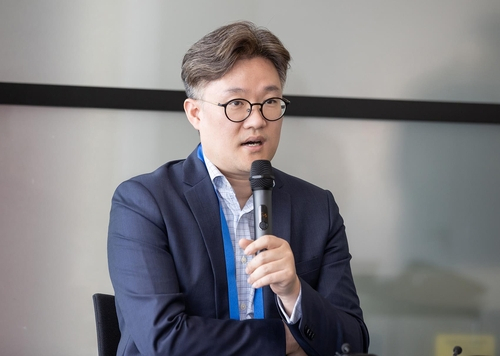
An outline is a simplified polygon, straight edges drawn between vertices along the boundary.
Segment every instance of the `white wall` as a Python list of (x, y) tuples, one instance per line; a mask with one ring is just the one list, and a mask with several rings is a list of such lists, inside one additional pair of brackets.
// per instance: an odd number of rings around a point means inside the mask
[[(440, 100), (500, 103), (500, 41), (500, 4), (493, 2), (448, 1), (404, 3), (399, 2), (291, 1), (196, 1), (188, 3), (165, 1), (3, 1), (0, 5), (0, 81), (13, 82), (163, 89), (183, 89), (179, 76), (180, 61), (187, 48), (208, 31), (234, 20), (249, 19), (276, 32), (294, 56), (285, 93), (300, 95), (395, 99)], [(499, 250), (500, 176), (500, 125), (489, 125), (299, 118), (286, 118), (281, 146), (273, 165), (332, 190), (345, 217), (352, 252), (354, 272), (372, 339), (372, 352), (380, 354), (431, 354), (436, 333), (488, 333), (500, 338), (500, 264), (495, 255)], [(199, 140), (182, 113), (9, 106), (0, 106), (0, 346), (1, 355), (95, 355), (97, 351), (91, 295), (96, 292), (112, 292), (107, 271), (106, 236), (111, 195), (117, 184), (131, 176), (152, 170), (168, 160), (185, 157)]]

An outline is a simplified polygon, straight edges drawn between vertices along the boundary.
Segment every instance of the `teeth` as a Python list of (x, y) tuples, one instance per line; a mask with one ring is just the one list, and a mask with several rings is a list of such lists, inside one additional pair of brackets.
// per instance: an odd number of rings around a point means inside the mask
[(246, 145), (251, 146), (255, 146), (260, 145), (260, 142), (247, 142)]

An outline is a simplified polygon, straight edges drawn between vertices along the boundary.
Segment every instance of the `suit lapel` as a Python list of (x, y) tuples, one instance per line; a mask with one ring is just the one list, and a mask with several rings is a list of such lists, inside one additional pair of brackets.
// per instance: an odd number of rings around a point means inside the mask
[(279, 179), (280, 175), (276, 173), (276, 169), (275, 172), (276, 178), (272, 196), (273, 212), (273, 231), (274, 235), (284, 239), (290, 243), (291, 229), (291, 199), (289, 193), (283, 189), (283, 182)]
[(220, 223), (219, 203), (205, 165), (196, 157), (196, 151), (189, 156), (184, 165), (184, 182), (190, 186), (185, 192), (185, 196), (188, 203), (199, 226), (212, 267), (215, 281), (215, 296), (216, 312), (217, 318), (229, 318), (229, 305), (223, 242), (222, 237), (222, 231)]

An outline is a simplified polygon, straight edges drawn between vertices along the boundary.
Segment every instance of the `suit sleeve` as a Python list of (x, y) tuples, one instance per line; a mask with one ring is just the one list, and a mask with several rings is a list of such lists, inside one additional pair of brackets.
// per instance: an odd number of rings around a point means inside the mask
[(327, 240), (319, 266), (319, 271), (309, 273), (317, 276), (312, 283), (307, 280), (307, 269), (302, 278), (299, 272), (300, 266), (296, 269), (301, 281), (302, 293), (302, 318), (296, 323), (289, 326), (293, 335), (308, 355), (333, 355), (341, 350), (341, 344), (350, 343), (352, 353), (368, 352), (369, 339), (368, 332), (364, 322), (350, 267), (351, 256), (348, 247), (344, 224), (336, 204), (331, 193), (327, 191), (329, 223)]
[[(233, 320), (221, 320), (203, 315), (195, 315), (187, 311), (184, 296), (179, 285), (179, 277), (169, 245), (168, 234), (169, 228), (166, 224), (157, 200), (145, 186), (137, 181), (128, 181), (120, 185), (113, 196), (108, 235), (108, 259), (110, 276), (115, 292), (117, 310), (122, 337), (118, 350), (118, 354), (178, 355), (285, 355), (285, 337), (283, 323), (280, 319), (239, 321)], [(200, 295), (200, 300), (214, 299), (214, 296)]]

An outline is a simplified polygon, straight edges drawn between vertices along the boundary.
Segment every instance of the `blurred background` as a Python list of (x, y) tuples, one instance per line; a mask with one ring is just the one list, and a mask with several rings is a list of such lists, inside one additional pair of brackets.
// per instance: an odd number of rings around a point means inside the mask
[[(289, 95), (394, 100), (411, 100), (500, 104), (500, 2), (453, 0), (408, 2), (308, 1), (259, 0), (237, 1), (113, 1), (3, 0), (0, 4), (0, 82), (144, 89), (183, 90), (179, 67), (185, 51), (208, 31), (243, 18), (270, 29), (285, 43), (293, 58), (285, 93)], [(499, 355), (500, 328), (500, 158), (500, 124), (439, 122), (439, 117), (427, 117), (425, 122), (343, 118), (285, 117), (281, 145), (272, 165), (332, 191), (345, 219), (352, 256), (352, 268), (371, 337), (370, 352), (382, 355), (451, 355), (454, 344), (461, 344), (465, 354)], [(0, 105), (0, 355), (97, 355), (92, 293), (113, 293), (107, 269), (106, 242), (111, 195), (118, 184), (132, 176), (154, 170), (167, 161), (186, 157), (198, 144), (198, 135), (181, 112)]]

